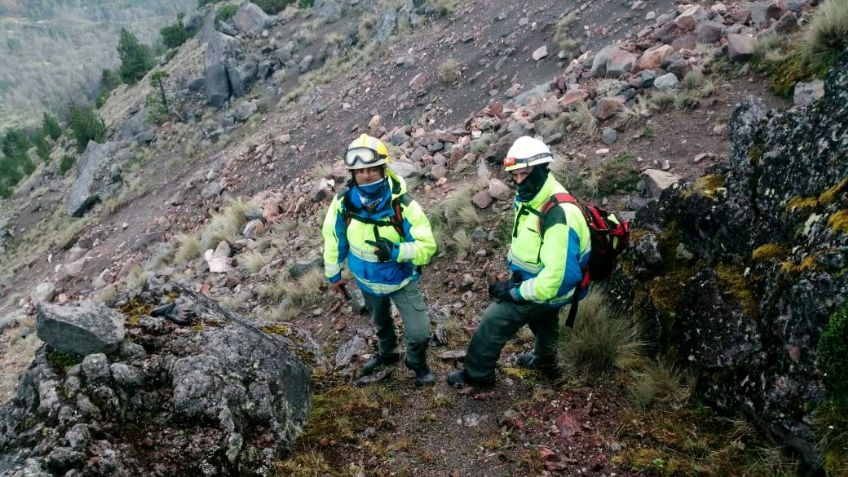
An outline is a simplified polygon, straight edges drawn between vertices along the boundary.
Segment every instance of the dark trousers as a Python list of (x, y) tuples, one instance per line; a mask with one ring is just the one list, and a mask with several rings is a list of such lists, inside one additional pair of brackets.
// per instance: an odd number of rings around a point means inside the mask
[(556, 362), (559, 327), (558, 317), (559, 309), (537, 303), (527, 302), (520, 304), (509, 302), (491, 303), (484, 312), (482, 320), (470, 342), (465, 359), (465, 369), (468, 376), (474, 380), (484, 382), (494, 381), (496, 364), (505, 343), (514, 336), (522, 326), (528, 325), (535, 336), (534, 354), (540, 362)]
[(426, 353), (430, 337), (430, 322), (419, 286), (417, 282), (411, 282), (403, 288), (387, 296), (379, 297), (363, 293), (365, 301), (377, 330), (379, 354), (383, 355), (398, 354), (398, 342), (391, 314), (391, 301), (395, 304), (401, 315), (407, 342), (406, 364), (410, 369), (417, 370), (422, 369), (427, 366)]

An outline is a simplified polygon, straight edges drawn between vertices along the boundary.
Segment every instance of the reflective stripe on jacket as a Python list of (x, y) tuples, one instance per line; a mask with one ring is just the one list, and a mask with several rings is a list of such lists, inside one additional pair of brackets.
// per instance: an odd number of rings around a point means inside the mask
[[(536, 196), (528, 202), (521, 201), (516, 197), (514, 204), (515, 216), (512, 238), (507, 259), (510, 269), (520, 273), (522, 281), (517, 292), (523, 300), (559, 306), (570, 301), (575, 290), (582, 280), (583, 270), (587, 267), (591, 245), (589, 228), (579, 208), (575, 204), (563, 203), (556, 206), (546, 215), (543, 236), (539, 232), (539, 211), (550, 196), (567, 191), (550, 173), (548, 178)], [(578, 298), (583, 298), (588, 290), (582, 290)]]
[[(371, 213), (360, 211), (359, 215), (367, 214), (369, 219), (386, 221), (386, 225), (367, 224), (351, 216), (350, 224), (346, 224), (344, 194), (337, 194), (327, 212), (323, 225), (325, 276), (333, 283), (341, 279), (341, 272), (346, 259), (351, 271), (363, 291), (378, 296), (387, 295), (404, 287), (411, 281), (417, 279), (417, 266), (426, 265), (436, 252), (436, 245), (430, 224), (419, 204), (413, 200), (404, 200), (400, 202), (403, 236), (388, 222), (393, 215), (392, 202), (406, 192), (406, 183), (387, 168), (386, 175), (391, 191), (391, 199), (386, 206)], [(377, 235), (398, 244), (398, 261), (379, 262), (374, 252), (374, 247), (365, 241), (376, 241)]]

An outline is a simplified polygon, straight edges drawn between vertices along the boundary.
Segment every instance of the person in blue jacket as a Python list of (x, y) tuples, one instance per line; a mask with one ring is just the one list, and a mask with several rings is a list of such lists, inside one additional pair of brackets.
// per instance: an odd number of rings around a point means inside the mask
[(335, 197), (328, 210), (323, 225), (325, 275), (329, 281), (331, 289), (340, 294), (347, 294), (341, 272), (345, 260), (361, 291), (377, 329), (378, 353), (363, 365), (362, 375), (370, 375), (381, 367), (399, 361), (398, 343), (391, 314), (391, 301), (395, 304), (402, 317), (407, 344), (405, 365), (414, 372), (416, 385), (433, 385), (435, 379), (427, 364), (426, 353), (430, 337), (430, 322), (418, 282), (420, 267), (427, 264), (436, 252), (436, 245), (430, 224), (420, 205), (409, 197), (404, 180), (387, 168), (389, 153), (384, 143), (376, 138), (363, 134), (349, 145), (345, 158), (345, 166), (353, 173), (349, 186)]

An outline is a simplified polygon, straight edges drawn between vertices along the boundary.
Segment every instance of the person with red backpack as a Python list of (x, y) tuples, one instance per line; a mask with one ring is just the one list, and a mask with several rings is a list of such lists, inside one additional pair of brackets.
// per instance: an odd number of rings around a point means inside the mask
[(496, 363), (503, 347), (524, 325), (529, 326), (535, 337), (534, 353), (518, 355), (517, 364), (522, 367), (538, 370), (551, 377), (558, 376), (557, 347), (560, 329), (558, 317), (562, 306), (573, 303), (572, 315), (576, 313), (576, 303), (588, 293), (590, 274), (590, 253), (595, 243), (585, 207), (570, 195), (548, 170), (548, 165), (554, 161), (553, 153), (543, 141), (524, 135), (515, 141), (503, 162), (505, 171), (509, 172), (516, 189), (514, 204), (514, 219), (507, 261), (511, 274), (510, 279), (489, 285), (489, 294), (496, 301), (488, 305), (467, 349), (464, 369), (449, 373), (446, 378), (449, 384), (486, 386), (494, 384)]
[(416, 385), (432, 385), (436, 381), (427, 364), (426, 353), (430, 337), (430, 322), (418, 283), (420, 267), (427, 264), (436, 252), (436, 243), (428, 220), (419, 204), (408, 196), (404, 180), (387, 168), (389, 153), (384, 143), (376, 138), (363, 134), (350, 144), (345, 156), (345, 165), (352, 175), (348, 186), (335, 197), (328, 210), (323, 225), (325, 274), (333, 291), (346, 296), (345, 280), (341, 274), (345, 260), (360, 289), (377, 329), (378, 352), (362, 366), (362, 375), (371, 375), (380, 367), (398, 362), (400, 357), (391, 308), (392, 301), (402, 315), (407, 344), (405, 365), (414, 372)]

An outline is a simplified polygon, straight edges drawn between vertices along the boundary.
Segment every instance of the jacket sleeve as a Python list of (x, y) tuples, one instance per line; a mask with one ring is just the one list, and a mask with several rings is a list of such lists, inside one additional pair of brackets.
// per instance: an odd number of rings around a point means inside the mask
[(335, 283), (341, 280), (341, 273), (344, 262), (347, 257), (349, 246), (346, 233), (347, 226), (342, 213), (342, 203), (341, 198), (337, 196), (332, 202), (326, 214), (322, 228), (322, 234), (324, 241), (324, 248), (323, 253), (325, 272), (325, 276), (331, 283)]
[(404, 241), (399, 244), (399, 249), (397, 259), (398, 262), (412, 262), (415, 266), (427, 265), (436, 252), (436, 244), (430, 223), (419, 204), (413, 200), (403, 209), (403, 215)]
[(580, 264), (581, 260), (581, 240), (578, 231), (569, 225), (562, 204), (549, 212), (545, 220), (543, 240), (540, 252), (540, 261), (543, 268), (537, 276), (531, 279), (523, 281), (517, 289), (518, 298), (535, 302), (544, 303), (559, 297), (566, 297), (572, 294), (581, 281), (583, 274)]

